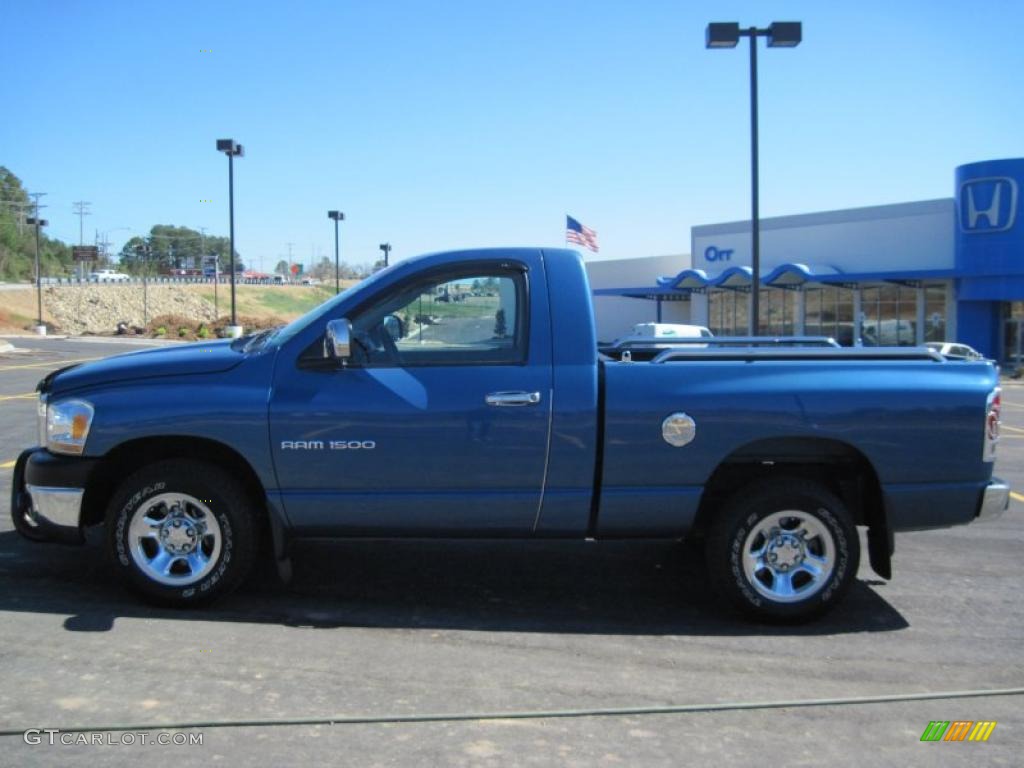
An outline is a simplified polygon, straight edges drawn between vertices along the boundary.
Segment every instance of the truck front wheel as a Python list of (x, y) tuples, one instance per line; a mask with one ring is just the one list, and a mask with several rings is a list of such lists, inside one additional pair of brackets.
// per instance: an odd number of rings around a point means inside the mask
[(859, 561), (859, 540), (856, 529), (842, 501), (819, 483), (797, 479), (781, 479), (761, 482), (744, 488), (725, 503), (713, 521), (707, 537), (705, 555), (711, 582), (717, 591), (746, 615), (760, 619), (798, 622), (817, 616), (838, 603), (855, 578)]
[(105, 516), (108, 547), (114, 567), (134, 589), (148, 599), (165, 605), (180, 606), (202, 603), (231, 591), (244, 579), (252, 564), (255, 551), (255, 531), (251, 512), (252, 502), (237, 482), (225, 471), (202, 462), (175, 459), (162, 461), (144, 467), (127, 478), (113, 495)]

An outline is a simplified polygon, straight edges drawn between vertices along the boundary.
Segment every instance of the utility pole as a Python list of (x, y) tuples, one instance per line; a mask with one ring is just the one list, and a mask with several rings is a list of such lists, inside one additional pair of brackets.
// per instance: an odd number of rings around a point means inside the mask
[(92, 202), (84, 201), (77, 201), (73, 203), (74, 209), (74, 214), (79, 216), (80, 222), (80, 245), (84, 245), (84, 239), (83, 231), (84, 217), (92, 214), (88, 209)]
[[(77, 201), (73, 203), (74, 210), (74, 214), (79, 216), (80, 222), (80, 232), (79, 245), (84, 245), (84, 217), (91, 214), (88, 207), (91, 206), (91, 202), (85, 201)], [(80, 280), (84, 275), (85, 264), (80, 262), (74, 266), (77, 271)]]

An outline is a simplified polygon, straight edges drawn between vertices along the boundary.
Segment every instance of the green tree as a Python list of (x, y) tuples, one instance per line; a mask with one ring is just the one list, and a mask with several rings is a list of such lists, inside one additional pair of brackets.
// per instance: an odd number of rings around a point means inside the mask
[[(146, 236), (134, 236), (124, 246), (120, 254), (121, 265), (126, 271), (141, 272), (144, 266), (143, 246), (149, 244), (148, 266), (151, 272), (165, 273), (175, 269), (200, 269), (203, 265), (203, 256), (216, 256), (221, 272), (230, 270), (230, 246), (228, 238), (203, 234), (193, 228), (170, 225), (154, 225)], [(244, 266), (236, 250), (236, 270), (240, 271)]]
[[(34, 277), (35, 250), (35, 228), (25, 222), (26, 217), (33, 215), (31, 200), (18, 177), (5, 167), (0, 166), (0, 279), (11, 280), (26, 280)], [(41, 272), (43, 276), (66, 276), (71, 274), (74, 268), (70, 247), (61, 241), (48, 237), (43, 229), (40, 233), (40, 254)]]

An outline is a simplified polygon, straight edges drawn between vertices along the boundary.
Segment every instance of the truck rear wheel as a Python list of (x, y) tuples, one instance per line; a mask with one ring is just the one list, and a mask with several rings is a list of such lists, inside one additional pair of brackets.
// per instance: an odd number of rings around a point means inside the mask
[(717, 591), (744, 614), (759, 619), (798, 622), (817, 616), (838, 603), (856, 577), (860, 549), (857, 531), (842, 501), (819, 483), (798, 479), (780, 479), (761, 482), (744, 488), (725, 503), (710, 527), (705, 552), (710, 581)]
[(149, 600), (170, 606), (184, 606), (202, 603), (225, 594), (239, 585), (251, 567), (255, 550), (255, 529), (251, 513), (252, 502), (242, 488), (229, 474), (214, 466), (191, 460), (164, 460), (140, 469), (125, 480), (113, 495), (106, 514), (108, 548), (115, 570), (122, 574), (130, 586)]

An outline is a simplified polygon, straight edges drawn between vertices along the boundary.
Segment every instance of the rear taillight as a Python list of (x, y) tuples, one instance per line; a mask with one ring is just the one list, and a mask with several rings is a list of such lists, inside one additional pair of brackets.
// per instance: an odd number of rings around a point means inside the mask
[(996, 458), (996, 451), (999, 440), (1001, 413), (1001, 389), (995, 388), (988, 397), (986, 406), (985, 429), (983, 455), (983, 460), (987, 462), (994, 462)]

